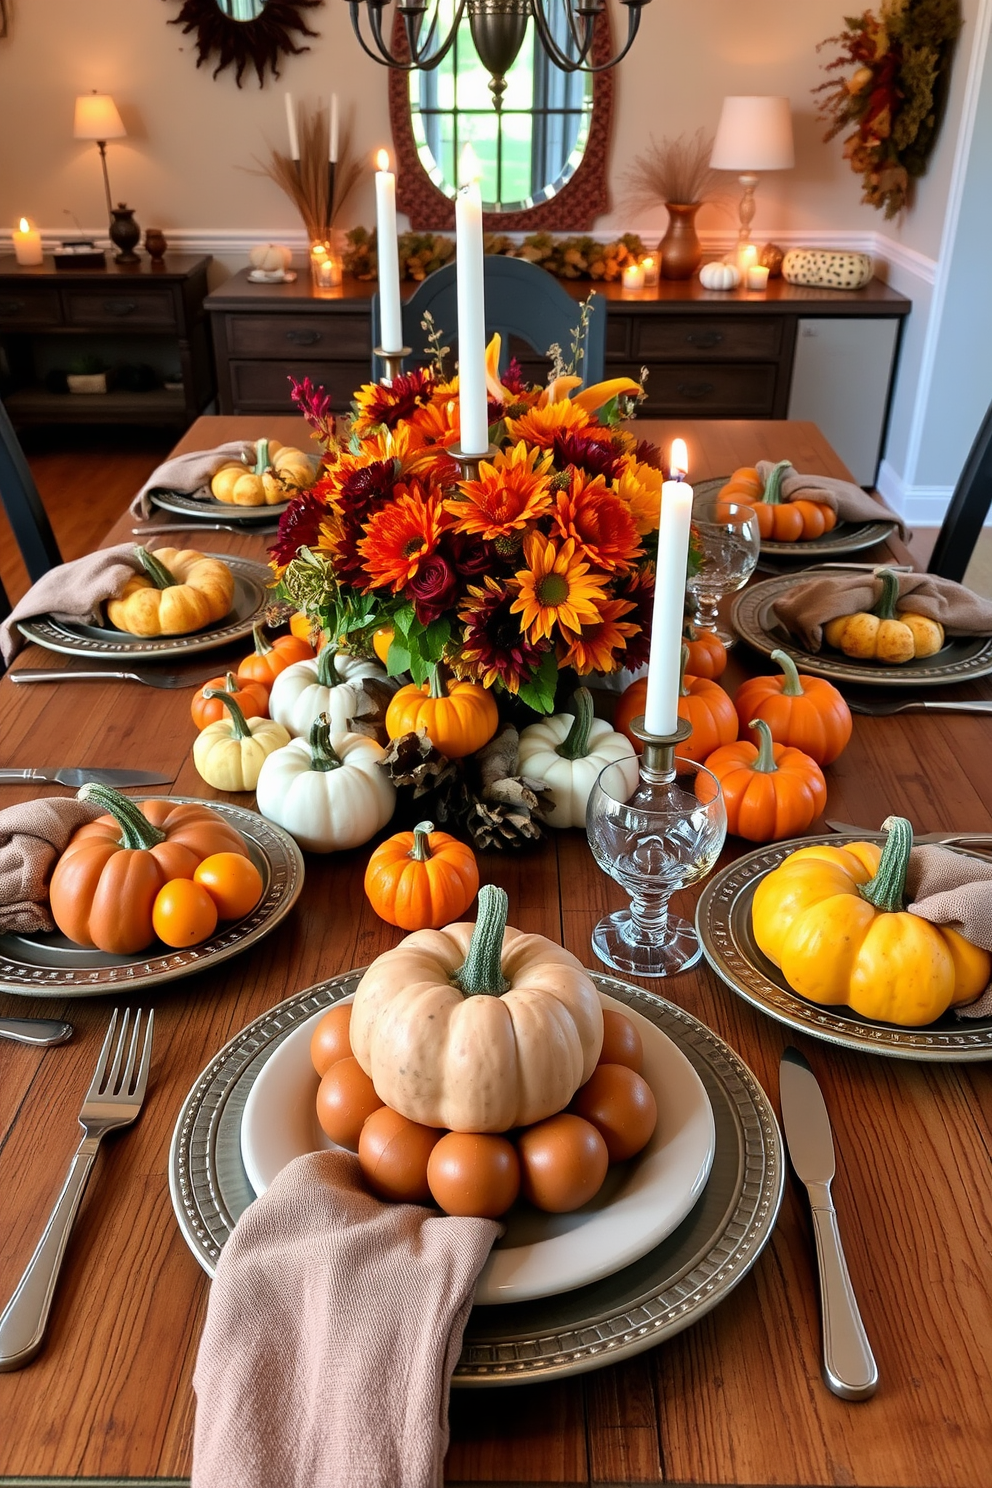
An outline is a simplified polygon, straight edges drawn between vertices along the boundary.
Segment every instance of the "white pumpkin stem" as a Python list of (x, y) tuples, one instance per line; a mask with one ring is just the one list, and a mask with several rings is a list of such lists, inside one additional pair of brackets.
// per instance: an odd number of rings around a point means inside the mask
[(502, 949), (508, 911), (508, 896), (505, 890), (487, 883), (478, 892), (479, 911), (465, 962), (451, 977), (452, 983), (466, 996), (481, 995), (500, 996), (510, 989), (510, 983), (502, 972)]
[(343, 680), (338, 672), (336, 665), (336, 654), (334, 648), (328, 643), (318, 652), (317, 661), (317, 681), (319, 685), (330, 688), (337, 685)]
[(327, 772), (341, 767), (343, 763), (330, 744), (330, 721), (327, 712), (318, 715), (312, 724), (309, 736), (309, 745), (311, 757), (310, 769), (315, 772)]
[(408, 855), (412, 860), (420, 862), (428, 861), (434, 856), (430, 844), (430, 835), (435, 830), (433, 821), (424, 821), (414, 826), (414, 841)]
[(556, 748), (556, 754), (570, 761), (586, 758), (589, 753), (589, 737), (594, 714), (592, 695), (586, 687), (579, 687), (575, 693), (572, 700), (574, 715), (573, 721), (565, 738)]

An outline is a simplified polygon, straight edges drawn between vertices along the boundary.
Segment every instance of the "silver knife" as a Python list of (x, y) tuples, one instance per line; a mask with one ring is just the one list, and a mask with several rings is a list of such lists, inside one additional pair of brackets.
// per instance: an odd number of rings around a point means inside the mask
[(46, 1047), (63, 1043), (72, 1038), (73, 1026), (66, 1022), (46, 1019), (0, 1018), (0, 1036), (19, 1042), (36, 1046)]
[[(913, 845), (935, 844), (982, 845), (989, 847), (992, 843), (992, 832), (977, 832), (945, 830), (941, 832), (925, 833), (914, 833)], [(881, 829), (872, 829), (842, 822), (828, 818), (825, 822), (830, 831), (845, 835), (851, 835), (868, 837), (883, 836)]]
[(54, 767), (42, 769), (28, 769), (0, 768), (0, 784), (28, 783), (51, 783), (76, 788), (88, 783), (93, 783), (119, 788), (160, 785), (171, 785), (174, 777), (150, 772), (120, 769)]
[(867, 1338), (844, 1257), (830, 1186), (835, 1173), (835, 1158), (830, 1122), (822, 1093), (808, 1062), (797, 1049), (787, 1047), (780, 1063), (780, 1102), (787, 1146), (794, 1169), (808, 1191), (812, 1211), (820, 1284), (824, 1380), (833, 1393), (847, 1400), (861, 1400), (873, 1395), (878, 1383), (878, 1369)]

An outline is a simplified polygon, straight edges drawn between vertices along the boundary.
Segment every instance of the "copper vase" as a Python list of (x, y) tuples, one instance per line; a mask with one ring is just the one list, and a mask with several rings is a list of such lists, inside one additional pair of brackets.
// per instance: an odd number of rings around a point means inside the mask
[(702, 258), (702, 248), (695, 229), (694, 219), (702, 203), (665, 203), (669, 216), (669, 226), (659, 246), (662, 277), (669, 279), (687, 279), (692, 277)]

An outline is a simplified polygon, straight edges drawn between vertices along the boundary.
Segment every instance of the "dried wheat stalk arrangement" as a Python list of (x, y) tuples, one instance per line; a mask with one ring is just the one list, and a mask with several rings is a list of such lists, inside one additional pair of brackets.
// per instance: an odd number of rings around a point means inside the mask
[(297, 121), (300, 155), (298, 164), (288, 155), (273, 149), (263, 170), (286, 194), (299, 212), (311, 242), (321, 242), (327, 239), (362, 172), (361, 164), (352, 158), (350, 147), (350, 131), (346, 126), (341, 128), (337, 163), (329, 167), (329, 113), (325, 104), (313, 108), (302, 102)]

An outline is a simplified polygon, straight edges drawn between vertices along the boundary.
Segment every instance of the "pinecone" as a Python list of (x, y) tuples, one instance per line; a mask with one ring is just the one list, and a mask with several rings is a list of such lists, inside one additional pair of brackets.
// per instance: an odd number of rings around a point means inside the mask
[(469, 798), (464, 819), (465, 825), (478, 849), (516, 847), (539, 840), (544, 833), (540, 818), (549, 792), (541, 782), (516, 774), (519, 734), (514, 726), (506, 723), (498, 734), (474, 758), (481, 789)]
[(451, 760), (435, 748), (425, 731), (411, 731), (393, 740), (387, 747), (381, 766), (387, 773), (391, 781), (410, 803), (430, 797), (418, 810), (418, 819), (427, 811), (439, 825), (458, 821), (465, 809), (466, 790), (459, 763)]

